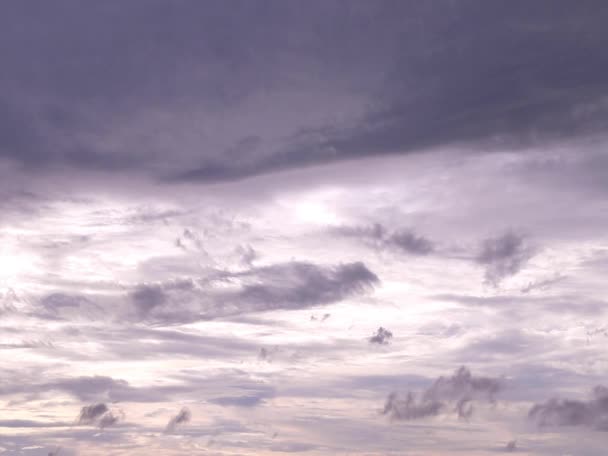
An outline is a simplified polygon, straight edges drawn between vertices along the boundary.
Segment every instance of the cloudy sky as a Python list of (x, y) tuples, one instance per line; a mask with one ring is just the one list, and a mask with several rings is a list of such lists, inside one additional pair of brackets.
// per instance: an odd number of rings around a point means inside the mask
[(107, 0), (3, 0), (0, 7), (0, 456), (214, 455), (475, 456), (494, 454), (604, 456), (608, 438), (608, 137), (608, 3), (603, 0)]

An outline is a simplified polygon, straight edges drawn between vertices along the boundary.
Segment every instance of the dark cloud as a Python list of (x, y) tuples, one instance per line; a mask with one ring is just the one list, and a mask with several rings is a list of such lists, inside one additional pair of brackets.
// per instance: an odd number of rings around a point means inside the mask
[[(510, 2), (497, 8), (479, 1), (418, 3), (410, 2), (384, 2), (366, 11), (370, 24), (382, 24), (383, 31), (369, 34), (380, 38), (359, 49), (362, 61), (368, 61), (370, 51), (382, 57), (388, 75), (377, 88), (379, 99), (359, 122), (347, 127), (326, 126), (306, 131), (295, 144), (254, 163), (235, 167), (227, 163), (213, 163), (185, 173), (182, 178), (203, 180), (232, 179), (266, 171), (379, 154), (404, 153), (444, 144), (479, 142), (486, 148), (498, 145), (518, 146), (534, 143), (540, 139), (570, 137), (601, 130), (606, 124), (606, 108), (597, 98), (606, 94), (606, 84), (597, 75), (598, 70), (608, 67), (608, 61), (602, 52), (603, 22), (608, 13), (596, 0), (590, 0), (572, 8), (569, 2), (538, 2), (531, 8), (523, 1)], [(387, 16), (408, 19), (399, 23)], [(344, 38), (351, 31), (346, 27)]]
[(388, 345), (393, 336), (392, 332), (382, 327), (379, 327), (375, 334), (368, 339), (371, 344)]
[(241, 306), (240, 312), (280, 309), (298, 309), (335, 302), (364, 293), (379, 283), (379, 278), (361, 262), (341, 264), (336, 266), (320, 266), (309, 263), (295, 262), (252, 269), (243, 273), (232, 274), (230, 278), (243, 281), (243, 285), (238, 291), (224, 295), (233, 303)]
[[(162, 288), (144, 288), (145, 296), (149, 296), (150, 301), (136, 302), (136, 316), (141, 317), (141, 307), (145, 305), (147, 321), (162, 323), (182, 322), (227, 317), (247, 313), (284, 309), (299, 309), (336, 302), (365, 293), (374, 288), (379, 282), (379, 278), (362, 263), (358, 262), (327, 266), (301, 262), (291, 262), (261, 267), (255, 267), (239, 272), (218, 271), (207, 278), (200, 278), (196, 286), (188, 287), (180, 287), (164, 284), (158, 285)], [(166, 305), (155, 305), (165, 301)]]
[(131, 297), (137, 312), (140, 316), (144, 317), (152, 310), (157, 307), (161, 306), (167, 302), (167, 296), (161, 287), (157, 285), (139, 285), (132, 294)]
[(455, 403), (454, 410), (460, 418), (469, 419), (473, 413), (472, 401), (477, 400), (495, 401), (495, 396), (504, 388), (500, 379), (488, 377), (474, 377), (467, 368), (463, 366), (456, 371), (451, 377), (440, 377), (418, 397), (413, 392), (409, 392), (403, 397), (394, 392), (389, 395), (381, 414), (388, 415), (391, 419), (400, 420), (415, 420), (438, 415), (447, 410), (450, 403)]
[(98, 420), (104, 414), (109, 411), (107, 405), (103, 403), (98, 403), (100, 404), (96, 404), (82, 407), (80, 414), (77, 420), (78, 424), (91, 424)]
[(104, 414), (99, 420), (98, 426), (102, 429), (107, 428), (105, 427), (111, 426), (119, 422), (120, 421), (120, 417), (111, 412), (107, 412), (109, 413)]
[(394, 232), (386, 241), (387, 245), (392, 246), (406, 253), (425, 255), (431, 253), (434, 249), (433, 243), (424, 237), (418, 236), (409, 231), (402, 230)]
[(485, 266), (485, 282), (497, 287), (504, 278), (517, 274), (525, 265), (535, 252), (533, 248), (527, 244), (524, 237), (513, 232), (508, 232), (501, 236), (484, 240), (476, 259), (478, 263)]
[(432, 253), (435, 248), (433, 242), (406, 229), (393, 230), (389, 230), (381, 224), (376, 223), (368, 226), (343, 226), (335, 228), (333, 231), (339, 235), (349, 237), (358, 238), (368, 243), (375, 248), (396, 251), (403, 253), (415, 255), (426, 255)]
[(102, 429), (115, 424), (120, 420), (120, 417), (110, 410), (104, 402), (82, 407), (79, 416), (76, 421), (77, 424), (82, 425), (94, 425)]
[(396, 393), (391, 393), (388, 397), (381, 414), (388, 415), (391, 419), (400, 420), (415, 420), (438, 415), (444, 407), (444, 403), (436, 400), (417, 399), (413, 393), (408, 392), (404, 400)]
[[(606, 108), (600, 101), (608, 86), (600, 76), (608, 66), (604, 51), (606, 10), (601, 0), (567, 1), (538, 1), (532, 6), (521, 0), (497, 6), (474, 0), (423, 2), (389, 0), (372, 4), (334, 0), (313, 2), (264, 0), (234, 8), (220, 1), (198, 2), (131, 1), (126, 7), (115, 2), (87, 5), (71, 0), (3, 3), (0, 18), (0, 46), (4, 70), (0, 82), (0, 155), (33, 168), (65, 166), (90, 169), (154, 173), (160, 169), (184, 179), (214, 181), (338, 160), (392, 153), (405, 153), (437, 145), (471, 142), (517, 145), (547, 138), (579, 135), (606, 127)], [(283, 120), (290, 111), (280, 105), (264, 115), (279, 133), (271, 134), (243, 127), (238, 113), (259, 94), (268, 99), (303, 90), (321, 105), (332, 91), (359, 100), (360, 110), (368, 105), (367, 111), (346, 123), (327, 120), (331, 107), (305, 121)], [(114, 142), (100, 140), (117, 129), (116, 122), (160, 110), (169, 113), (161, 130), (151, 120), (143, 120), (131, 135)], [(233, 132), (208, 132), (204, 122), (216, 116), (235, 118)], [(191, 104), (207, 108), (189, 127), (179, 121), (180, 109)], [(177, 140), (188, 136), (209, 141), (202, 146), (195, 140)]]
[(165, 433), (173, 433), (180, 424), (187, 423), (191, 421), (192, 415), (189, 409), (184, 406), (178, 413), (178, 414), (172, 417), (167, 424), (165, 429)]
[(542, 404), (535, 404), (528, 413), (528, 417), (542, 427), (551, 426), (581, 426), (602, 431), (608, 431), (608, 388), (602, 385), (598, 385), (593, 389), (591, 398), (587, 401), (553, 398)]

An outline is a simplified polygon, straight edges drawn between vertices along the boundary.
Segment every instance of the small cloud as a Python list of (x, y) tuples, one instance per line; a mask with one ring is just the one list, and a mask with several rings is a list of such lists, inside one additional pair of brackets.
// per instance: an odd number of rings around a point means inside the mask
[(188, 423), (191, 419), (191, 411), (185, 407), (180, 410), (180, 412), (169, 420), (165, 429), (165, 433), (173, 433), (179, 424)]
[(392, 332), (382, 327), (379, 327), (375, 334), (368, 339), (371, 344), (388, 345), (393, 336)]
[(78, 424), (91, 424), (94, 422), (104, 414), (109, 411), (108, 406), (104, 403), (101, 403), (82, 407), (78, 420)]
[(513, 232), (509, 231), (501, 236), (484, 240), (476, 258), (476, 262), (486, 267), (484, 281), (487, 284), (497, 287), (503, 279), (517, 274), (526, 264), (531, 259), (535, 252), (533, 248), (527, 244), (524, 237)]
[(259, 254), (249, 245), (239, 245), (235, 250), (237, 254), (240, 258), (240, 263), (244, 266), (248, 267), (252, 267), (255, 260), (259, 258)]
[(318, 321), (323, 322), (330, 318), (331, 314), (330, 313), (326, 313), (320, 317), (314, 316), (316, 315), (311, 315), (310, 320), (313, 321)]
[(131, 295), (131, 298), (139, 316), (145, 316), (151, 312), (152, 310), (165, 304), (167, 300), (167, 296), (161, 286), (157, 285), (146, 285), (144, 284), (137, 287)]
[(387, 245), (392, 246), (406, 253), (418, 255), (426, 255), (431, 253), (434, 249), (433, 243), (427, 239), (412, 232), (407, 230), (402, 230), (394, 233), (386, 240)]
[(529, 282), (526, 286), (521, 289), (521, 293), (526, 294), (530, 293), (530, 292), (539, 290), (544, 291), (551, 287), (551, 286), (556, 284), (566, 279), (566, 276), (561, 275), (557, 274), (550, 278), (542, 280)]
[(258, 358), (260, 360), (268, 360), (269, 356), (268, 350), (266, 348), (262, 347), (259, 351)]
[(82, 407), (77, 422), (78, 425), (94, 425), (102, 429), (115, 424), (120, 420), (120, 417), (113, 413), (104, 402)]
[(370, 226), (342, 226), (334, 229), (334, 232), (342, 236), (362, 239), (376, 249), (389, 250), (396, 250), (407, 254), (424, 256), (432, 253), (435, 249), (434, 243), (422, 236), (416, 234), (412, 231), (408, 229), (389, 230), (380, 224), (377, 223)]

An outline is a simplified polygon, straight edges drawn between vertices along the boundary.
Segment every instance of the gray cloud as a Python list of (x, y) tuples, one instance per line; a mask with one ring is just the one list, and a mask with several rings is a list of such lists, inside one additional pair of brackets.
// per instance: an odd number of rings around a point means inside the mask
[[(120, 9), (114, 3), (85, 6), (69, 0), (55, 2), (11, 3), (2, 5), (0, 42), (13, 44), (2, 48), (4, 72), (0, 84), (1, 156), (36, 169), (64, 166), (101, 170), (129, 169), (134, 172), (178, 169), (179, 179), (220, 180), (338, 160), (391, 153), (404, 153), (446, 143), (479, 142), (516, 145), (537, 140), (600, 131), (606, 124), (606, 110), (601, 101), (606, 92), (606, 82), (599, 76), (608, 65), (603, 49), (607, 12), (595, 0), (536, 2), (533, 7), (520, 0), (496, 7), (477, 1), (398, 2), (389, 0), (368, 5), (340, 1), (284, 2), (266, 0), (234, 9), (220, 1), (175, 3), (134, 1)], [(320, 113), (302, 124), (284, 119), (290, 111), (280, 106), (265, 115), (285, 139), (279, 141), (264, 129), (234, 128), (234, 134), (197, 132), (219, 112), (234, 115), (238, 126), (238, 109), (261, 93), (279, 97), (286, 91), (304, 90), (321, 105), (330, 93), (339, 89), (344, 98), (357, 98), (362, 114), (348, 122), (329, 121)], [(161, 107), (178, 121), (164, 123), (166, 134), (156, 133), (153, 120), (142, 121), (136, 133), (113, 143), (99, 140), (116, 129), (115, 123)], [(208, 109), (189, 128), (179, 121), (179, 107), (189, 100)], [(192, 146), (202, 139), (209, 141), (202, 147)], [(118, 48), (116, 42), (130, 44)]]
[(167, 424), (165, 429), (165, 433), (171, 433), (175, 432), (176, 428), (181, 424), (190, 422), (192, 415), (189, 409), (184, 406), (178, 413), (178, 414), (172, 417)]
[(535, 252), (533, 248), (527, 244), (524, 237), (513, 232), (508, 232), (500, 236), (484, 240), (476, 259), (478, 263), (485, 266), (485, 282), (497, 287), (504, 278), (517, 274), (525, 265)]
[(88, 318), (93, 320), (102, 318), (106, 315), (104, 309), (87, 296), (69, 294), (58, 292), (44, 296), (40, 301), (39, 306), (32, 312), (35, 317), (52, 320), (67, 320), (81, 318)]
[(393, 336), (392, 332), (382, 327), (379, 327), (375, 334), (368, 339), (371, 344), (388, 345)]
[(12, 419), (6, 420), (0, 420), (0, 427), (13, 428), (43, 428), (64, 427), (68, 427), (71, 425), (69, 423), (57, 422), (46, 422), (30, 420)]
[(144, 317), (153, 309), (166, 303), (167, 299), (166, 294), (159, 285), (139, 285), (132, 294), (131, 297), (136, 308), (137, 312), (140, 316)]
[(541, 280), (530, 282), (524, 287), (521, 289), (521, 293), (525, 294), (537, 291), (543, 291), (547, 290), (552, 286), (564, 281), (567, 277), (557, 274), (553, 277)]
[(249, 245), (238, 245), (235, 252), (239, 255), (241, 264), (247, 267), (252, 267), (254, 261), (259, 258), (259, 254)]
[[(374, 48), (377, 54), (386, 58), (387, 76), (378, 88), (380, 99), (358, 123), (342, 128), (330, 125), (304, 131), (297, 143), (262, 160), (239, 167), (230, 166), (228, 162), (210, 164), (184, 174), (184, 178), (205, 180), (232, 179), (266, 171), (380, 154), (409, 152), (447, 143), (478, 142), (485, 148), (502, 145), (519, 146), (551, 138), (570, 137), (601, 130), (606, 124), (606, 105), (593, 99), (594, 94), (601, 98), (606, 92), (605, 83), (592, 73), (608, 64), (602, 53), (601, 38), (605, 34), (600, 17), (605, 17), (606, 12), (591, 18), (598, 5), (592, 1), (573, 9), (568, 2), (562, 1), (550, 5), (540, 2), (532, 8), (520, 1), (496, 8), (474, 1), (456, 2), (439, 2), (422, 5), (409, 2), (383, 2), (376, 11), (367, 11), (374, 19), (372, 23), (383, 24), (383, 33), (371, 34), (392, 40), (386, 43), (373, 40), (359, 49), (365, 62), (366, 52)], [(400, 25), (385, 15), (409, 18)], [(583, 68), (579, 73), (567, 68)], [(549, 5), (552, 14), (546, 14)]]
[(426, 255), (432, 253), (435, 248), (433, 242), (406, 229), (389, 230), (379, 223), (367, 226), (343, 226), (335, 228), (333, 231), (339, 235), (349, 237), (358, 238), (368, 243), (373, 247), (379, 249), (391, 250), (403, 253), (415, 255)]
[(253, 269), (244, 273), (231, 274), (231, 278), (242, 279), (246, 282), (243, 287), (233, 295), (234, 300), (246, 302), (245, 309), (248, 307), (258, 311), (280, 308), (302, 308), (334, 302), (365, 292), (380, 282), (378, 277), (361, 262), (349, 263), (326, 267), (307, 263), (296, 262)]
[(481, 399), (492, 402), (503, 387), (501, 380), (490, 377), (474, 377), (467, 368), (463, 366), (456, 371), (451, 377), (440, 377), (418, 397), (412, 392), (408, 392), (405, 398), (394, 392), (389, 395), (381, 414), (396, 420), (415, 420), (438, 415), (448, 408), (449, 402), (455, 402), (455, 410), (460, 418), (469, 419), (473, 413), (472, 401)]
[(379, 278), (361, 262), (348, 263), (331, 266), (325, 266), (302, 262), (292, 262), (260, 267), (255, 267), (239, 272), (218, 271), (208, 278), (198, 280), (198, 287), (181, 287), (162, 285), (158, 288), (145, 287), (145, 296), (150, 295), (151, 301), (135, 302), (136, 310), (135, 314), (140, 318), (142, 307), (146, 309), (146, 319), (152, 322), (180, 322), (225, 317), (248, 313), (282, 309), (299, 309), (336, 302), (368, 292), (379, 283)]
[(512, 440), (508, 442), (507, 443), (504, 449), (506, 453), (507, 452), (515, 452), (517, 449), (517, 444), (516, 440)]
[(570, 315), (578, 315), (597, 316), (602, 314), (606, 305), (604, 301), (571, 294), (551, 296), (525, 296), (517, 295), (477, 296), (463, 295), (443, 294), (441, 295), (434, 295), (432, 298), (457, 303), (465, 306), (476, 307), (484, 307), (500, 309), (504, 311), (505, 315), (515, 318), (519, 318), (523, 315), (537, 315), (537, 312), (541, 311), (566, 313)]
[(120, 420), (120, 417), (110, 410), (105, 403), (98, 403), (82, 407), (82, 408), (76, 422), (80, 425), (94, 425), (102, 429), (115, 424)]
[(415, 420), (438, 415), (444, 407), (444, 403), (436, 400), (417, 399), (413, 393), (408, 392), (404, 400), (396, 393), (391, 393), (388, 397), (381, 414), (388, 415), (391, 419), (400, 420)]
[(319, 317), (318, 317), (314, 315), (311, 315), (310, 318), (311, 321), (318, 321), (323, 322), (330, 318), (331, 316), (331, 314), (330, 313), (326, 313)]
[(591, 398), (587, 401), (553, 398), (542, 404), (535, 404), (528, 413), (528, 417), (542, 427), (549, 426), (581, 426), (603, 431), (608, 431), (608, 388), (602, 385), (598, 385), (593, 389)]
[(254, 407), (264, 402), (265, 395), (249, 395), (247, 396), (230, 396), (214, 398), (209, 400), (209, 402), (215, 404), (223, 406), (248, 407)]
[(102, 403), (96, 404), (82, 407), (80, 414), (77, 420), (78, 424), (91, 424), (95, 422), (103, 415), (109, 410), (106, 404)]

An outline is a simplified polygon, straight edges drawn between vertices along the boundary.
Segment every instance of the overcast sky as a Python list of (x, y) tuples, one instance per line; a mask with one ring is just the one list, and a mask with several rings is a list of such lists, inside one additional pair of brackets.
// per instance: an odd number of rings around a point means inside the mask
[(476, 456), (508, 453), (533, 456), (605, 456), (608, 439), (608, 2), (601, 0), (5, 0), (0, 3), (0, 456), (215, 456), (300, 454), (310, 456)]

